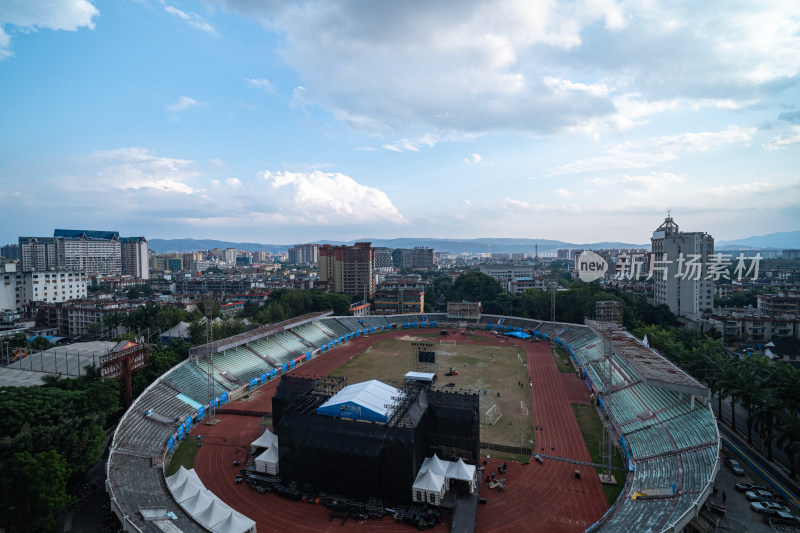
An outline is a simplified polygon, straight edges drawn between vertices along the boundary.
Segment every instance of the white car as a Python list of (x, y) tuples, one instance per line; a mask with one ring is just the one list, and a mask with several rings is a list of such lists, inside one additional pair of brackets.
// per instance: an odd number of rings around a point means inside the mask
[(770, 500), (774, 499), (774, 495), (770, 491), (766, 490), (755, 490), (753, 491), (748, 491), (745, 495), (747, 499), (751, 501), (758, 500)]
[(771, 515), (776, 513), (779, 511), (783, 512), (790, 513), (790, 510), (784, 506), (775, 502), (752, 502), (751, 505), (752, 510), (756, 512), (763, 513)]

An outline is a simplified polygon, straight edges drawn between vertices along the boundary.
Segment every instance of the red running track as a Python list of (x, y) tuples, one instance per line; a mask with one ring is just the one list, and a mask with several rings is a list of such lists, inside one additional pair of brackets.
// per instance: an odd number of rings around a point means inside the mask
[[(489, 490), (484, 482), (480, 493), (488, 502), (478, 508), (476, 531), (483, 533), (512, 531), (570, 533), (583, 531), (600, 518), (608, 507), (599, 479), (593, 468), (560, 461), (546, 460), (543, 465), (533, 462), (528, 465), (508, 463), (506, 491)], [(244, 484), (237, 485), (232, 481), (238, 470), (232, 461), (243, 459), (249, 444), (261, 433), (256, 416), (221, 415), (218, 425), (197, 427), (193, 433), (203, 435), (203, 444), (195, 459), (195, 469), (207, 488), (228, 504), (256, 522), (259, 531), (325, 532), (351, 530), (379, 533), (410, 530), (409, 526), (398, 524), (389, 516), (380, 521), (370, 520), (362, 524), (350, 518), (343, 527), (340, 519), (329, 520), (332, 512), (322, 506), (289, 501), (271, 494), (259, 495)], [(529, 373), (533, 381), (531, 395), (534, 424), (543, 428), (536, 430), (536, 452), (584, 461), (591, 461), (570, 403), (588, 403), (588, 392), (583, 382), (574, 375), (559, 372), (547, 343), (520, 343), (526, 351)], [(304, 364), (294, 371), (300, 375), (318, 377), (326, 375), (379, 340), (414, 335), (409, 330), (403, 330), (353, 340)], [(276, 380), (258, 389), (260, 393), (247, 401), (238, 401), (228, 407), (259, 412), (271, 411), (271, 399), (278, 384)], [(480, 341), (470, 341), (457, 337), (458, 342), (502, 346), (510, 343), (488, 336)], [(487, 473), (495, 472), (502, 461), (488, 458)], [(434, 529), (441, 531), (449, 530), (449, 522), (447, 518)], [(575, 479), (573, 472), (581, 470), (582, 479)]]

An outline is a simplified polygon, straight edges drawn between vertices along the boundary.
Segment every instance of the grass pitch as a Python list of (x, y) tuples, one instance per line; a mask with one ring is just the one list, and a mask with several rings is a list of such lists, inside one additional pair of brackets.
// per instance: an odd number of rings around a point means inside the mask
[[(531, 447), (534, 435), (530, 401), (530, 390), (524, 350), (507, 344), (503, 346), (483, 346), (459, 343), (455, 345), (440, 345), (437, 339), (409, 336), (402, 339), (389, 339), (377, 343), (334, 371), (331, 375), (346, 376), (349, 384), (375, 379), (399, 388), (403, 383), (403, 376), (414, 368), (412, 341), (433, 342), (436, 352), (436, 368), (437, 380), (435, 388), (446, 390), (468, 390), (480, 394), (481, 441), (512, 446)], [(503, 416), (493, 425), (487, 425), (485, 413), (495, 403), (500, 407)], [(457, 376), (444, 376), (451, 369), (459, 371)], [(453, 387), (445, 387), (452, 382)]]

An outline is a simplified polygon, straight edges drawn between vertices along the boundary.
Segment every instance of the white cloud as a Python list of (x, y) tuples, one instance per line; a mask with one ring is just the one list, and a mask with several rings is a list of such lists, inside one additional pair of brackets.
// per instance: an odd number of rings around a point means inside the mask
[(653, 172), (647, 175), (626, 175), (621, 180), (624, 190), (629, 194), (639, 197), (655, 197), (673, 188), (678, 184), (686, 183), (686, 176), (676, 174), (669, 172)]
[(769, 150), (777, 150), (786, 147), (786, 146), (800, 142), (800, 126), (790, 126), (789, 128), (778, 136), (770, 138), (767, 142), (762, 145), (765, 148)]
[(559, 196), (567, 198), (572, 196), (572, 193), (568, 190), (563, 188), (559, 188), (554, 190), (554, 193)]
[[(597, 138), (608, 130), (629, 130), (643, 124), (644, 117), (663, 112), (708, 108), (737, 109), (783, 90), (800, 71), (800, 4), (781, 0), (742, 0), (732, 9), (720, 10), (711, 5), (591, 0), (576, 3), (520, 0), (448, 2), (406, 2), (366, 6), (350, 0), (332, 0), (304, 4), (242, 0), (215, 0), (225, 9), (254, 17), (285, 40), (281, 50), (286, 63), (297, 71), (307, 89), (301, 103), (322, 105), (349, 126), (373, 134), (409, 136), (410, 132), (427, 131), (478, 134), (502, 131), (579, 133)], [(387, 142), (391, 149), (405, 149), (396, 143)]]
[(476, 153), (472, 153), (470, 157), (464, 159), (465, 163), (470, 164), (477, 164), (481, 163), (483, 159), (481, 155)]
[(613, 169), (622, 169), (645, 168), (677, 159), (681, 154), (710, 151), (719, 147), (736, 143), (745, 143), (751, 141), (757, 129), (732, 126), (722, 131), (691, 133), (659, 137), (636, 142), (619, 144), (608, 149), (606, 155), (572, 162), (552, 169), (547, 175), (557, 175), (599, 171)]
[(14, 55), (10, 48), (11, 40), (8, 30), (18, 30), (22, 32), (34, 32), (38, 29), (77, 31), (81, 27), (92, 29), (96, 28), (92, 19), (100, 13), (88, 0), (4, 0), (0, 5), (0, 61)]
[(215, 36), (219, 36), (215, 28), (202, 17), (196, 13), (192, 12), (188, 13), (167, 4), (162, 0), (160, 0), (166, 12), (170, 14), (178, 17), (187, 23), (191, 27), (205, 32)]
[(190, 97), (184, 96), (180, 96), (176, 101), (171, 104), (166, 105), (165, 109), (173, 112), (184, 111), (197, 106), (202, 105), (198, 101)]
[(94, 152), (82, 158), (82, 163), (95, 170), (94, 178), (70, 183), (78, 190), (84, 189), (93, 189), (99, 192), (116, 190), (133, 191), (142, 191), (147, 190), (191, 195), (198, 192), (185, 182), (197, 176), (198, 172), (194, 170), (191, 161), (182, 159), (160, 157), (143, 148), (133, 147)]
[(319, 171), (307, 172), (274, 172), (266, 171), (260, 175), (263, 181), (267, 184), (272, 203), (279, 206), (281, 211), (289, 214), (299, 223), (312, 223), (329, 225), (366, 223), (377, 221), (404, 223), (405, 219), (384, 192), (358, 183), (350, 177), (340, 173), (331, 173)]
[(222, 169), (226, 168), (226, 164), (225, 163), (222, 159), (216, 158), (211, 158), (210, 160), (209, 158), (209, 163), (213, 166), (217, 168)]
[(257, 88), (262, 90), (270, 94), (276, 94), (277, 90), (274, 84), (270, 80), (263, 78), (250, 78), (246, 80), (248, 85), (253, 88)]

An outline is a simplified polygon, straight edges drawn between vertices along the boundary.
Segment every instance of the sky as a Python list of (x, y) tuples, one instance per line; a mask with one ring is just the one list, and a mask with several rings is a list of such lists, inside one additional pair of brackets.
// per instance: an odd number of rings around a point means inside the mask
[(583, 243), (605, 241), (646, 243), (669, 211), (683, 231), (706, 231), (719, 241), (800, 228), (800, 2), (730, 0), (723, 2), (579, 0), (572, 2), (537, 0), (405, 0), (397, 3), (368, 0), (2, 0), (0, 14), (0, 244), (16, 243), (19, 236), (51, 236), (56, 228), (106, 230), (151, 238), (203, 238), (271, 244), (398, 237), (443, 238), (524, 237)]

